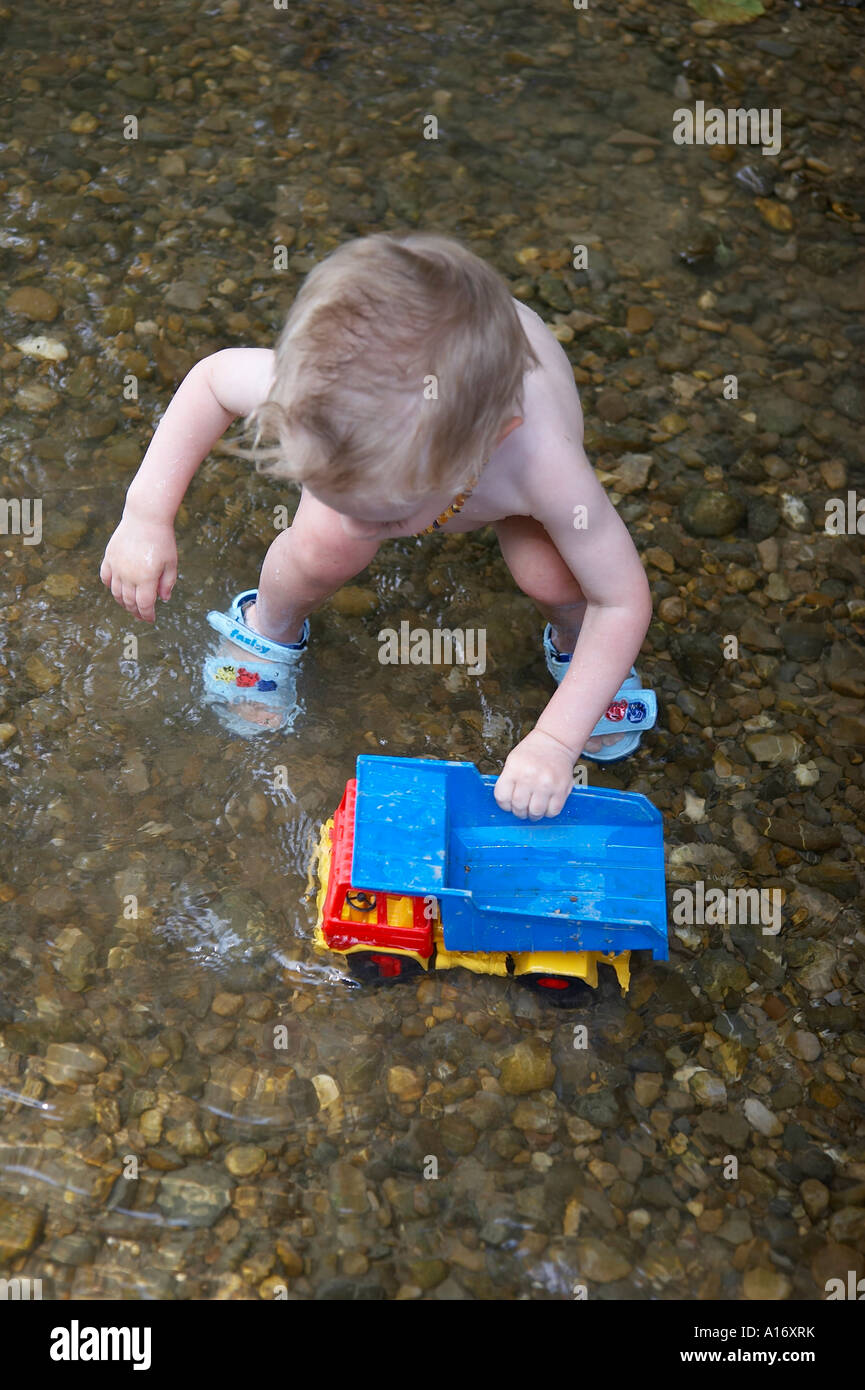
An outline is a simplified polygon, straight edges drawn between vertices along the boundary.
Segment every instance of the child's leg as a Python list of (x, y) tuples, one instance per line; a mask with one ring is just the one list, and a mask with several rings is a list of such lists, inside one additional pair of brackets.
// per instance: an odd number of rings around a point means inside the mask
[[(513, 516), (494, 524), (503, 557), (517, 585), (533, 601), (552, 628), (552, 639), (556, 649), (564, 655), (573, 652), (585, 613), (586, 601), (581, 588), (542, 525), (532, 518)], [(592, 752), (619, 739), (620, 735), (606, 735), (588, 739), (585, 751)]]
[(271, 545), (264, 560), (259, 581), (257, 601), (246, 608), (243, 619), (253, 629), (275, 641), (290, 643), (299, 642), (305, 618), (368, 565), (378, 549), (378, 542), (360, 541), (346, 536), (337, 513), (326, 507), (304, 490), (291, 528), (280, 533)]
[(535, 603), (551, 626), (554, 645), (563, 654), (573, 653), (587, 604), (582, 590), (542, 525), (532, 518), (514, 516), (495, 523), (495, 529), (503, 556), (517, 585)]

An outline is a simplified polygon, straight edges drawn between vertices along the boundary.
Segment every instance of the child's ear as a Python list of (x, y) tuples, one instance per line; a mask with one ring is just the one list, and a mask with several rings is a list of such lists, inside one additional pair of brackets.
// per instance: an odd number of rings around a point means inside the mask
[(501, 444), (513, 431), (524, 423), (523, 418), (518, 416), (514, 416), (504, 425), (498, 437), (497, 443)]

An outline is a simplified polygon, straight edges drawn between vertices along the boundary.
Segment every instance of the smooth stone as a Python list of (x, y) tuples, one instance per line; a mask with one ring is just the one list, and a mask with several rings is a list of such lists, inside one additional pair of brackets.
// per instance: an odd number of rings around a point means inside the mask
[(70, 990), (80, 993), (86, 986), (88, 977), (94, 967), (95, 949), (93, 941), (77, 927), (67, 927), (60, 932), (55, 941), (55, 947), (59, 957), (55, 964)]
[(180, 280), (170, 285), (165, 296), (165, 303), (169, 306), (196, 312), (202, 308), (206, 302), (208, 293), (207, 288), (190, 281)]
[(778, 634), (788, 659), (806, 664), (819, 659), (826, 644), (827, 635), (824, 627), (811, 623), (792, 621), (787, 623), (782, 623), (778, 629)]
[(17, 350), (36, 359), (57, 362), (68, 359), (68, 350), (64, 344), (58, 340), (41, 335), (36, 335), (19, 340), (14, 344)]
[(255, 1145), (238, 1145), (229, 1150), (225, 1158), (225, 1166), (234, 1177), (249, 1177), (260, 1171), (267, 1161), (267, 1155), (265, 1150)]
[(755, 497), (750, 500), (747, 507), (747, 528), (749, 536), (757, 542), (761, 542), (774, 535), (780, 523), (779, 511), (770, 499), (763, 497)]
[(329, 1198), (332, 1209), (337, 1216), (361, 1215), (369, 1211), (369, 1200), (365, 1177), (360, 1169), (345, 1161), (337, 1161), (331, 1167), (329, 1175)]
[(810, 531), (813, 525), (810, 512), (804, 500), (793, 494), (785, 493), (780, 496), (780, 509), (781, 517), (792, 530), (799, 532)]
[(832, 393), (832, 403), (836, 410), (856, 423), (865, 423), (865, 393), (861, 386), (851, 381), (845, 381), (838, 385)]
[(61, 399), (58, 393), (39, 382), (29, 382), (19, 388), (16, 392), (14, 398), (15, 404), (21, 411), (26, 413), (41, 414), (49, 412), (57, 408)]
[(43, 1224), (43, 1210), (24, 1205), (19, 1201), (10, 1201), (4, 1197), (0, 1197), (0, 1262), (4, 1263), (31, 1250), (39, 1238)]
[(680, 506), (680, 516), (685, 527), (693, 535), (700, 537), (720, 537), (734, 530), (741, 522), (745, 515), (745, 506), (740, 499), (719, 490), (708, 488), (699, 488), (687, 494)]
[(759, 652), (773, 652), (782, 650), (782, 643), (776, 631), (762, 618), (755, 616), (749, 616), (739, 629), (739, 638), (746, 647)]
[(622, 1254), (606, 1242), (598, 1239), (588, 1239), (576, 1240), (575, 1253), (581, 1278), (587, 1279), (591, 1282), (605, 1284), (625, 1278), (632, 1270), (631, 1262)]
[(689, 1089), (694, 1097), (701, 1106), (723, 1108), (727, 1102), (727, 1089), (722, 1079), (707, 1071), (698, 1071), (689, 1080)]
[(800, 1194), (807, 1213), (812, 1221), (816, 1221), (829, 1206), (830, 1194), (826, 1186), (818, 1180), (813, 1178), (806, 1178), (800, 1185)]
[(332, 597), (330, 602), (335, 611), (346, 617), (362, 617), (373, 611), (378, 605), (378, 599), (374, 591), (358, 586), (345, 586), (336, 592)]
[(182, 1226), (193, 1228), (211, 1227), (230, 1205), (232, 1186), (230, 1178), (212, 1165), (192, 1164), (184, 1168), (167, 1174), (161, 1178), (156, 1204), (168, 1218)]
[(793, 849), (821, 853), (839, 846), (842, 841), (842, 832), (837, 825), (812, 825), (805, 821), (784, 820), (773, 816), (756, 816), (756, 823), (761, 832), (769, 839)]
[(841, 901), (848, 902), (855, 901), (859, 895), (859, 883), (856, 871), (852, 866), (832, 861), (825, 861), (819, 864), (806, 866), (798, 872), (798, 881), (833, 895)]
[(637, 333), (646, 333), (654, 326), (654, 313), (644, 306), (633, 305), (628, 308), (626, 316), (626, 328), (628, 332)]
[(810, 1062), (816, 1060), (821, 1055), (822, 1049), (819, 1039), (815, 1034), (804, 1030), (795, 1030), (788, 1039), (786, 1045), (788, 1051), (799, 1059)]
[(86, 535), (88, 530), (88, 523), (80, 517), (69, 517), (52, 511), (46, 518), (43, 529), (43, 533), (46, 540), (55, 547), (66, 550), (75, 549)]
[(6, 300), (5, 308), (8, 312), (21, 315), (32, 320), (50, 322), (56, 317), (60, 309), (60, 303), (56, 297), (49, 292), (32, 285), (18, 287)]
[(500, 1084), (505, 1094), (520, 1095), (551, 1088), (556, 1076), (556, 1071), (549, 1047), (533, 1037), (520, 1042), (504, 1056), (501, 1062)]
[(756, 762), (774, 766), (784, 762), (796, 762), (803, 745), (793, 734), (756, 733), (747, 736), (744, 741), (747, 751)]
[(780, 1120), (760, 1101), (752, 1096), (745, 1100), (743, 1108), (745, 1116), (752, 1128), (766, 1137), (775, 1137), (782, 1134), (784, 1127)]
[(743, 1280), (743, 1291), (746, 1299), (753, 1301), (780, 1301), (788, 1298), (793, 1287), (790, 1279), (782, 1272), (774, 1268), (760, 1266), (746, 1271)]
[(107, 1066), (107, 1058), (98, 1048), (89, 1044), (60, 1043), (50, 1045), (47, 1050), (42, 1070), (46, 1080), (53, 1085), (67, 1085), (89, 1080), (103, 1072)]

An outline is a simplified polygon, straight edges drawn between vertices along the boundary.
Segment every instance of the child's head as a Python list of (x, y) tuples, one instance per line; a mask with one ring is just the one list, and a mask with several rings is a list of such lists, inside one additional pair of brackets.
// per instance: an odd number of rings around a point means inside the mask
[[(523, 375), (537, 364), (505, 282), (488, 265), (452, 239), (428, 234), (379, 234), (350, 242), (333, 252), (309, 274), (291, 309), (275, 350), (275, 376), (268, 399), (248, 417), (255, 432), (254, 455), (267, 472), (323, 489), (332, 505), (369, 498), (387, 499), (397, 508), (460, 489), (480, 469), (509, 419), (521, 411)], [(262, 436), (274, 439), (279, 447), (264, 451), (258, 446)]]

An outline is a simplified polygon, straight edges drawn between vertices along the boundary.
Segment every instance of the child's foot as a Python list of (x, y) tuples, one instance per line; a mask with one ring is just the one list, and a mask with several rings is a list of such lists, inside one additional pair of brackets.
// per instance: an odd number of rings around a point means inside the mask
[(205, 695), (232, 731), (248, 735), (264, 729), (279, 729), (291, 723), (299, 708), (295, 696), (294, 666), (308, 645), (309, 622), (304, 623), (300, 641), (293, 643), (274, 642), (256, 630), (253, 624), (257, 591), (253, 590), (238, 594), (226, 612), (209, 612), (207, 620), (223, 638), (217, 653), (206, 658), (204, 666)]
[[(632, 666), (629, 676), (620, 688), (604, 715), (587, 741), (582, 754), (600, 762), (612, 762), (628, 756), (639, 747), (642, 733), (654, 725), (657, 715), (657, 701), (653, 692), (642, 689), (635, 668)], [(559, 650), (554, 641), (558, 634), (548, 623), (543, 638), (548, 669), (558, 684), (564, 677), (573, 653)], [(627, 732), (612, 733), (610, 727), (624, 720), (630, 726)]]

